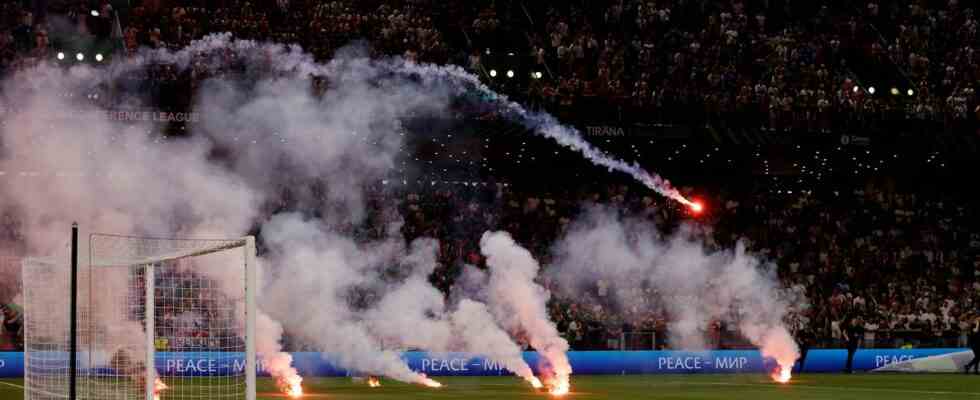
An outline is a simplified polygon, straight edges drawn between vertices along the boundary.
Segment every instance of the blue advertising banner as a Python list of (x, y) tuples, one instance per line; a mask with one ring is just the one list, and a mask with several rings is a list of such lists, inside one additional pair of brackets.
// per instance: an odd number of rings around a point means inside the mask
[(17, 352), (0, 352), (0, 378), (19, 378), (23, 376), (24, 368), (24, 360), (23, 353)]
[[(770, 371), (777, 366), (772, 359), (763, 359), (757, 350), (739, 351), (712, 351), (700, 352), (678, 351), (604, 351), (568, 352), (569, 359), (576, 374), (598, 375), (609, 374), (677, 374), (704, 373), (760, 373)], [(189, 376), (222, 375), (241, 372), (244, 367), (244, 357), (242, 353), (203, 352), (167, 353), (157, 353), (156, 363), (158, 370), (163, 376)], [(402, 356), (411, 369), (433, 376), (486, 376), (511, 375), (499, 363), (480, 357), (472, 357), (461, 353), (433, 354), (421, 352), (406, 352)], [(966, 351), (966, 349), (947, 348), (943, 349), (863, 349), (855, 352), (854, 370), (869, 371), (892, 364), (926, 357)], [(348, 371), (331, 362), (329, 355), (310, 352), (293, 353), (294, 365), (304, 376), (345, 376), (358, 373)], [(841, 372), (845, 367), (847, 352), (842, 349), (820, 349), (809, 351), (805, 363), (805, 372)], [(0, 378), (23, 377), (24, 355), (18, 352), (0, 352)], [(543, 362), (535, 352), (524, 352), (524, 358), (536, 372)], [(259, 361), (259, 376), (266, 376), (263, 366)], [(58, 360), (60, 357), (44, 357), (49, 360)]]

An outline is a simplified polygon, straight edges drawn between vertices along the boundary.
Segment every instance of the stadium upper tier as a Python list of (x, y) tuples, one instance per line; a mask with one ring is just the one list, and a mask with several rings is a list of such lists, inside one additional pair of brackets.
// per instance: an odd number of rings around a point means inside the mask
[[(427, 62), (459, 64), (479, 74), (492, 85), (528, 103), (548, 109), (564, 118), (669, 123), (729, 129), (758, 128), (775, 131), (886, 130), (898, 125), (919, 124), (924, 131), (971, 132), (976, 128), (978, 71), (975, 67), (980, 46), (973, 6), (963, 2), (937, 2), (907, 6), (896, 2), (870, 3), (865, 7), (842, 5), (823, 6), (817, 2), (685, 2), (681, 1), (565, 2), (410, 2), (285, 0), (272, 2), (228, 0), (216, 3), (193, 1), (131, 3), (54, 1), (41, 8), (26, 8), (23, 1), (0, 4), (0, 74), (43, 60), (67, 64), (108, 62), (132, 54), (140, 48), (180, 48), (209, 33), (228, 32), (239, 38), (298, 44), (319, 59), (329, 59), (339, 47), (364, 39), (378, 55), (398, 55)], [(147, 79), (172, 83), (191, 79), (162, 70)], [(170, 103), (188, 104), (178, 97)]]

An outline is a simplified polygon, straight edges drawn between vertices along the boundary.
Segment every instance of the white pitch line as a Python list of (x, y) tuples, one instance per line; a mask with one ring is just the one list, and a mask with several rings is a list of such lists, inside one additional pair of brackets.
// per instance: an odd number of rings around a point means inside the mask
[[(51, 397), (58, 398), (67, 398), (68, 396), (45, 391), (41, 390), (36, 390), (37, 393), (43, 394)], [(26, 387), (21, 385), (11, 383), (2, 381), (0, 381), (0, 384), (8, 386), (26, 390)]]
[[(972, 392), (933, 391), (880, 388), (873, 388), (853, 387), (802, 385), (790, 383), (788, 387), (836, 391), (854, 391), (877, 392), (909, 393), (922, 394), (952, 395), (973, 396), (980, 396), (980, 393)], [(673, 381), (671, 382), (664, 382), (668, 384), (689, 385), (695, 386), (700, 385), (733, 386), (770, 388), (776, 389), (783, 386), (772, 384), (759, 384), (737, 383), (711, 382), (687, 382)]]
[(25, 388), (24, 386), (6, 382), (2, 381), (0, 381), (0, 384), (18, 388), (22, 389), (26, 389)]

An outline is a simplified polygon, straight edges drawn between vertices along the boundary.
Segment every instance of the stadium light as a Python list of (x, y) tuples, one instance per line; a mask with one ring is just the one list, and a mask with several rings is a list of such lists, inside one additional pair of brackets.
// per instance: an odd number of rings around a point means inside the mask
[(512, 70), (508, 70), (506, 73), (507, 77), (509, 78), (513, 78), (514, 76), (514, 71)]
[(892, 89), (891, 87), (890, 93), (895, 96), (899, 95), (899, 90), (897, 88), (893, 87)]
[(99, 17), (100, 15), (99, 11), (93, 9), (92, 11), (91, 9), (90, 15), (94, 17)]
[(102, 62), (104, 58), (102, 54), (101, 53), (97, 53), (95, 56), (95, 60), (98, 62)]
[(907, 91), (907, 95), (909, 96), (913, 96), (914, 94), (914, 90), (912, 89), (908, 89)]
[(84, 59), (84, 54), (80, 53), (77, 53), (76, 56), (76, 60), (81, 61), (85, 60)]
[(57, 59), (60, 60), (64, 60), (65, 56), (66, 55), (62, 52), (58, 52), (56, 56)]
[(876, 91), (875, 87), (871, 86), (870, 88), (869, 86), (868, 93), (869, 93), (873, 95)]
[(853, 92), (856, 93), (858, 93), (860, 89), (858, 85), (855, 85), (853, 88)]
[(490, 72), (490, 76), (492, 77), (496, 77), (497, 75), (497, 71), (495, 69), (491, 69)]

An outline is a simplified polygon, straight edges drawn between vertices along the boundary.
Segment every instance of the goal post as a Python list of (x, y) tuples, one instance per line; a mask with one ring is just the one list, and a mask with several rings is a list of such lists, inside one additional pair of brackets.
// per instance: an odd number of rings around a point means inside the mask
[[(25, 399), (68, 399), (72, 390), (71, 365), (77, 366), (77, 399), (255, 399), (255, 315), (256, 261), (254, 238), (206, 240), (196, 239), (166, 239), (100, 234), (91, 234), (89, 238), (87, 264), (79, 260), (77, 308), (67, 299), (71, 278), (66, 264), (30, 258), (22, 264), (25, 310)], [(77, 312), (77, 333), (72, 335), (70, 316)], [(77, 342), (77, 353), (70, 352), (72, 338)], [(78, 357), (77, 363), (71, 364), (72, 354)]]

